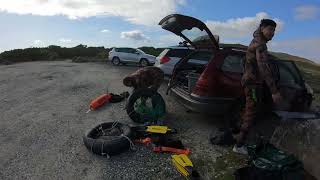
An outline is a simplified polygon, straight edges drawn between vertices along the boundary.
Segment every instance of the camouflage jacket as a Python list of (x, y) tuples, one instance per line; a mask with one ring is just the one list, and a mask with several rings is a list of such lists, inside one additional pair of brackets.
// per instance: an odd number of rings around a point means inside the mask
[[(135, 89), (140, 88), (151, 88), (158, 89), (161, 85), (162, 82), (164, 78), (164, 73), (160, 68), (150, 66), (152, 67), (146, 67), (138, 69), (138, 70), (125, 78), (123, 82), (125, 83), (123, 84), (130, 87), (134, 87)], [(129, 83), (126, 81), (130, 81)]]
[(245, 64), (244, 62), (245, 68), (244, 73), (242, 79), (242, 85), (246, 87), (252, 87), (261, 85), (265, 82), (269, 88), (272, 94), (279, 92), (276, 82), (275, 77), (273, 66), (268, 57), (267, 40), (262, 36), (261, 32), (259, 27), (253, 34), (254, 38), (251, 42), (247, 50)]

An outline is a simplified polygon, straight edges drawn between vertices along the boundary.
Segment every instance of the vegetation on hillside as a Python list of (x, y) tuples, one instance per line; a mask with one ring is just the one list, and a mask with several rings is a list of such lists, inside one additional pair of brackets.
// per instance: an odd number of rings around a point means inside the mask
[(148, 47), (145, 46), (137, 48), (143, 51), (148, 54), (155, 55), (153, 56), (158, 56), (164, 49), (165, 48), (160, 48)]
[(314, 92), (315, 100), (318, 103), (320, 103), (320, 65), (307, 62), (299, 61), (301, 62), (295, 62), (302, 73), (302, 74), (305, 80), (312, 88)]
[[(20, 62), (33, 61), (39, 61), (43, 60), (48, 61), (55, 60), (72, 59), (76, 62), (81, 62), (101, 60), (108, 60), (108, 54), (111, 49), (102, 47), (88, 47), (85, 45), (80, 44), (80, 45), (73, 47), (69, 48), (52, 45), (42, 48), (35, 48), (17, 49), (4, 52), (0, 54), (0, 63), (9, 64)], [(143, 51), (148, 54), (152, 55), (157, 56), (164, 50), (164, 48), (144, 47), (138, 47)]]
[(70, 48), (62, 47), (53, 45), (43, 48), (34, 48), (18, 49), (7, 51), (4, 52), (0, 54), (0, 62), (8, 64), (20, 62), (31, 61), (39, 61), (44, 60), (48, 61), (62, 59), (77, 59), (77, 57), (83, 57), (94, 58), (105, 59), (108, 57), (108, 53), (109, 49), (105, 49), (104, 47), (88, 47), (85, 45), (80, 44), (80, 45)]

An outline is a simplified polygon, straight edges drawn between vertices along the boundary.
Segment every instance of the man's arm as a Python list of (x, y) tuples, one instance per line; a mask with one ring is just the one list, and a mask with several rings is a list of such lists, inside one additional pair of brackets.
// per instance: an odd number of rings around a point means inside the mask
[(266, 45), (265, 44), (256, 48), (256, 55), (259, 72), (260, 76), (263, 78), (270, 90), (272, 94), (278, 94), (279, 92), (279, 90), (273, 75), (273, 72), (272, 67), (268, 58), (268, 53)]

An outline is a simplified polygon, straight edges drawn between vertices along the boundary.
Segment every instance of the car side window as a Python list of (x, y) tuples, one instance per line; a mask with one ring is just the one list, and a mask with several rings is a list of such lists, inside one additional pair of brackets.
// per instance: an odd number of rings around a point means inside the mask
[(122, 52), (127, 53), (131, 53), (131, 49), (129, 48), (124, 48), (124, 51)]
[(208, 64), (208, 63), (213, 57), (213, 53), (210, 51), (200, 51), (198, 52), (197, 52), (193, 54), (189, 57), (188, 63), (197, 64)]
[(299, 84), (300, 82), (299, 73), (291, 62), (283, 62), (279, 61), (278, 64), (279, 71), (280, 75), (279, 83), (290, 84)]
[[(158, 57), (162, 57), (166, 55), (168, 52), (169, 51), (170, 53), (170, 49), (166, 49), (164, 50), (160, 53)], [(169, 56), (168, 54), (167, 56)]]
[(133, 49), (129, 48), (127, 48), (126, 51), (126, 53), (133, 53)]
[(125, 49), (127, 48), (116, 48), (116, 52), (126, 52)]
[(140, 52), (135, 49), (132, 49), (132, 53), (136, 53), (135, 54)]
[(224, 60), (224, 61), (221, 67), (221, 70), (227, 72), (239, 73), (243, 73), (244, 69), (243, 64), (245, 57), (246, 56), (234, 55), (228, 55)]
[(168, 52), (168, 56), (171, 57), (175, 57), (182, 58), (186, 56), (190, 53), (192, 52), (192, 50), (186, 49), (172, 49)]

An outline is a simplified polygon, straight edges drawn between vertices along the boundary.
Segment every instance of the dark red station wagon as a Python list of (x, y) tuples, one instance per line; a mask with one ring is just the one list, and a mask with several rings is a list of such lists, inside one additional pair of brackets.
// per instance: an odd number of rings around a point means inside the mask
[[(161, 20), (159, 24), (162, 28), (175, 34), (181, 37), (193, 47), (196, 51), (190, 51), (191, 53), (181, 59), (175, 66), (172, 77), (170, 79), (167, 92), (176, 97), (179, 102), (189, 109), (198, 112), (208, 113), (218, 115), (222, 115), (230, 112), (233, 107), (238, 104), (243, 103), (244, 97), (244, 92), (241, 83), (241, 79), (243, 72), (243, 62), (245, 59), (246, 49), (234, 47), (219, 47), (218, 39), (211, 32), (203, 22), (195, 18), (178, 14), (173, 14), (167, 16)], [(275, 77), (282, 93), (289, 104), (287, 111), (308, 111), (313, 99), (312, 89), (305, 82), (299, 70), (293, 61), (288, 61), (280, 60), (275, 57), (270, 55)], [(273, 103), (269, 90), (266, 88), (263, 97), (266, 106), (272, 107)], [(201, 60), (205, 63), (193, 63), (192, 59)]]

